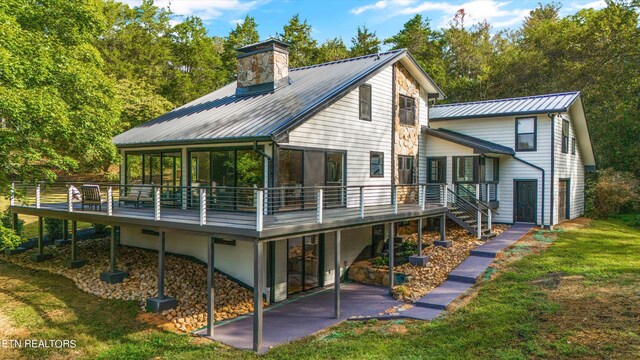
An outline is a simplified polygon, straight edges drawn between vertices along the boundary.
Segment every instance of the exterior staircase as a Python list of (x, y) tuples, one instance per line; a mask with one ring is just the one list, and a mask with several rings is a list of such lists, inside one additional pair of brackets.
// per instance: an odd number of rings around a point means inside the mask
[[(480, 227), (480, 239), (487, 240), (497, 235), (491, 230), (491, 217), (495, 211), (483, 203), (470, 196), (464, 196), (446, 188), (446, 205), (448, 209), (447, 217), (468, 231), (471, 235), (478, 235), (478, 227)], [(480, 223), (477, 222), (480, 218)]]

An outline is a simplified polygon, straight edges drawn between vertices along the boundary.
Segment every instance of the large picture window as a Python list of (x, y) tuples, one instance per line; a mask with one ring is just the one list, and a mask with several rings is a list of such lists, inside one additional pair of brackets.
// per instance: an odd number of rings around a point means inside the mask
[(446, 167), (446, 157), (427, 157), (427, 183), (445, 183), (446, 181), (445, 175)]
[(415, 99), (404, 95), (399, 95), (399, 119), (401, 124), (408, 125), (415, 125)]
[(535, 151), (537, 146), (536, 125), (536, 117), (528, 117), (526, 118), (516, 118), (516, 151)]
[(399, 184), (414, 184), (414, 158), (410, 156), (398, 156), (398, 174)]
[(364, 84), (359, 87), (359, 118), (363, 120), (372, 120), (371, 112), (372, 96), (372, 90), (371, 85)]

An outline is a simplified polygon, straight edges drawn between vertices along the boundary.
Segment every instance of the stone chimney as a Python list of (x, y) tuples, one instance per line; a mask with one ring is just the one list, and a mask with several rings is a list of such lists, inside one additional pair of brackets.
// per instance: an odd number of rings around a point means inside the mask
[(289, 84), (288, 71), (288, 50), (289, 45), (275, 39), (268, 39), (268, 40), (236, 49), (238, 53), (237, 57), (238, 71), (236, 95), (244, 96), (270, 92)]

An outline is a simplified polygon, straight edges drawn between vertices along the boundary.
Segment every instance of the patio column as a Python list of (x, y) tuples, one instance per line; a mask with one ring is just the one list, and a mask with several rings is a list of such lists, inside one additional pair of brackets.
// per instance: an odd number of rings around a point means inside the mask
[(262, 290), (263, 257), (263, 243), (256, 239), (254, 241), (254, 302), (253, 325), (253, 350), (260, 353), (262, 345), (263, 323), (263, 313)]
[(443, 214), (441, 218), (440, 219), (440, 240), (434, 242), (434, 246), (450, 247), (452, 246), (452, 242), (447, 240), (446, 237), (446, 214)]
[(128, 273), (118, 270), (116, 266), (116, 253), (117, 249), (116, 242), (115, 229), (115, 225), (111, 224), (110, 250), (110, 267), (109, 271), (104, 272), (100, 273), (100, 280), (107, 283), (114, 284), (122, 282), (127, 276), (128, 278)]
[(394, 229), (394, 224), (392, 221), (389, 225), (389, 240), (388, 255), (389, 261), (388, 266), (389, 268), (388, 283), (390, 291), (393, 289), (394, 285), (394, 236), (395, 238)]
[(340, 318), (340, 289), (341, 269), (340, 265), (341, 259), (340, 253), (341, 243), (341, 232), (339, 229), (335, 234), (335, 240), (334, 244), (335, 248), (334, 255), (334, 259), (335, 263), (334, 268), (334, 280), (335, 284), (334, 295), (334, 310), (335, 318), (338, 319)]
[(31, 254), (31, 260), (35, 262), (41, 262), (52, 258), (52, 254), (44, 254), (43, 229), (43, 218), (38, 216), (38, 241), (37, 245), (38, 249), (38, 254)]
[(146, 309), (149, 311), (159, 313), (177, 306), (176, 298), (165, 296), (164, 292), (165, 264), (165, 254), (166, 232), (162, 230), (159, 235), (158, 264), (158, 293), (156, 297), (147, 299), (146, 304)]
[(214, 324), (215, 320), (214, 317), (214, 297), (215, 293), (214, 292), (215, 285), (214, 278), (214, 268), (215, 270), (214, 255), (215, 241), (213, 237), (210, 237), (208, 243), (208, 260), (207, 283), (207, 326), (206, 335), (209, 337), (213, 337), (214, 333)]
[(80, 268), (86, 264), (86, 260), (77, 259), (77, 221), (72, 221), (71, 238), (71, 243), (70, 247), (71, 257), (69, 261), (66, 261), (64, 265), (69, 268)]

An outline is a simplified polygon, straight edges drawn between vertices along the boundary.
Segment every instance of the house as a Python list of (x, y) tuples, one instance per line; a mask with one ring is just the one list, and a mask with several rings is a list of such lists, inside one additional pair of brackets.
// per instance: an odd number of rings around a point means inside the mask
[[(439, 219), (442, 246), (448, 245), (443, 233), (446, 215), (480, 238), (490, 238), (492, 222), (528, 222), (548, 226), (583, 212), (583, 168), (594, 163), (579, 92), (473, 103), (430, 106), (445, 95), (404, 49), (289, 70), (287, 44), (272, 39), (238, 49), (238, 80), (113, 138), (122, 156), (121, 182), (107, 188), (104, 209), (83, 210), (70, 196), (50, 196), (51, 201), (44, 201), (40, 185), (33, 190), (34, 203), (18, 205), (12, 197), (14, 213), (109, 224), (120, 228), (120, 244), (159, 250), (159, 296), (149, 300), (148, 306), (157, 312), (175, 305), (175, 300), (163, 295), (164, 251), (193, 256), (209, 263), (209, 314), (213, 313), (213, 267), (255, 289), (254, 348), (260, 349), (262, 325), (262, 297), (274, 303), (314, 288), (335, 285), (336, 316), (339, 316), (339, 284), (342, 275), (357, 257), (380, 254), (386, 240), (393, 249), (394, 223), (417, 220), (421, 231), (423, 218)], [(102, 277), (109, 282), (121, 281), (127, 275), (118, 270), (115, 255), (115, 236), (112, 232), (111, 267)], [(388, 282), (393, 287), (393, 265)], [(41, 248), (38, 260), (47, 259)]]

